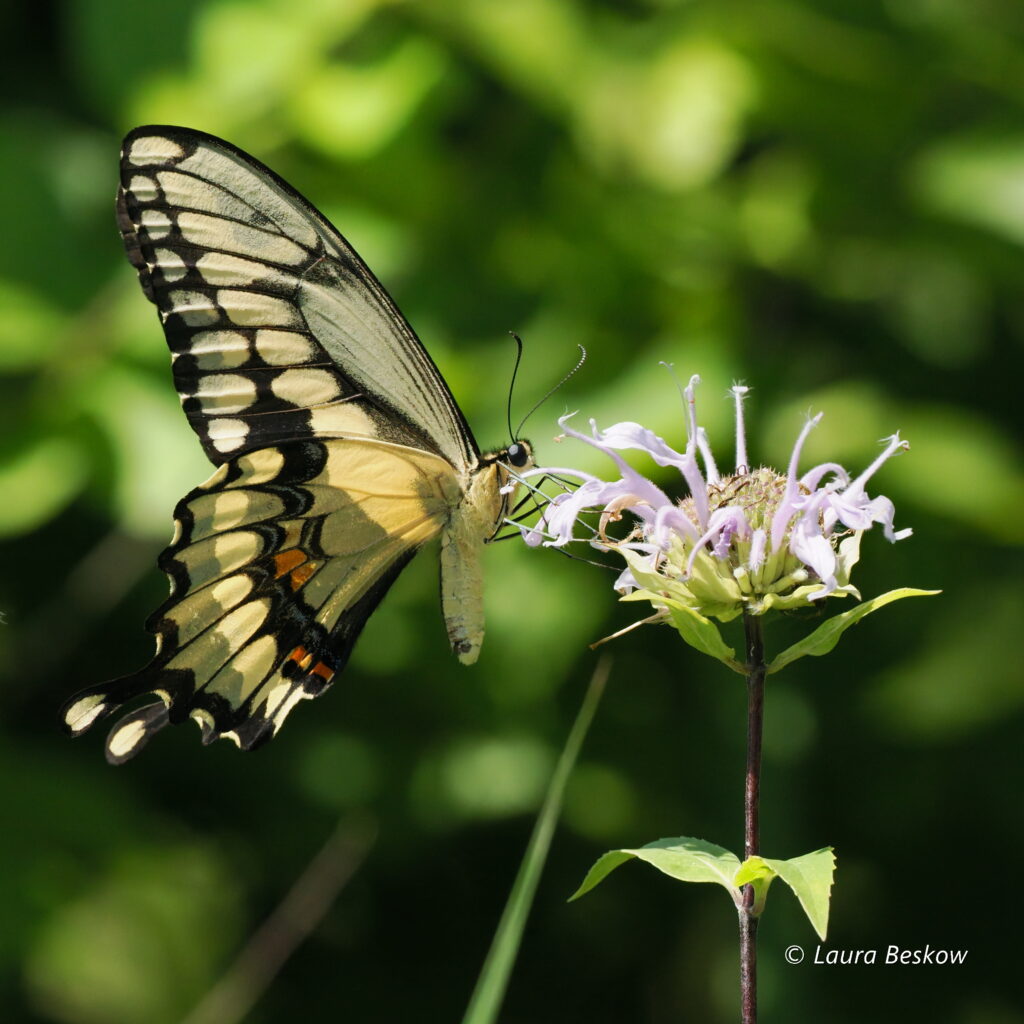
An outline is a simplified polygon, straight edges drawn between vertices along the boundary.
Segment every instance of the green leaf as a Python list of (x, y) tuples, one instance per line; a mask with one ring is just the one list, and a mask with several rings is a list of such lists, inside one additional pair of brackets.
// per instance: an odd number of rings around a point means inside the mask
[[(683, 593), (688, 593), (684, 584), (680, 582), (669, 580), (665, 577), (646, 568), (645, 560), (636, 553), (626, 548), (619, 548), (618, 552), (626, 562), (634, 579), (640, 587), (660, 600), (664, 592), (669, 589), (681, 589)], [(627, 599), (633, 599), (633, 595), (627, 595)]]
[(671, 623), (686, 643), (701, 653), (714, 657), (731, 669), (741, 674), (745, 674), (745, 669), (735, 658), (735, 650), (725, 643), (718, 628), (712, 621), (693, 609), (673, 599), (648, 590), (637, 590), (624, 597), (623, 601), (635, 601), (646, 600), (658, 607), (665, 609)]
[(665, 603), (672, 624), (685, 642), (695, 649), (717, 659), (733, 670), (741, 674), (745, 673), (744, 666), (735, 660), (735, 650), (725, 643), (717, 626), (709, 619), (692, 609), (674, 601)]
[(844, 632), (867, 615), (892, 602), (906, 597), (936, 595), (942, 591), (910, 588), (898, 588), (867, 601), (846, 612), (833, 616), (802, 640), (791, 646), (774, 658), (767, 668), (767, 673), (772, 674), (794, 661), (806, 655), (817, 656), (824, 655), (833, 649)]
[(755, 894), (752, 910), (753, 916), (757, 917), (763, 912), (769, 887), (777, 874), (764, 859), (757, 855), (746, 860), (739, 868), (734, 878), (734, 883), (738, 889), (747, 884), (752, 884)]
[(603, 657), (596, 666), (582, 704), (552, 776), (545, 799), (538, 816), (520, 867), (461, 1024), (492, 1024), (497, 1018), (521, 941), (526, 922), (561, 809), (566, 786), (597, 708), (610, 672), (611, 660)]
[(718, 883), (730, 891), (734, 901), (740, 896), (733, 880), (740, 865), (738, 858), (726, 849), (711, 843), (691, 837), (676, 837), (658, 840), (637, 849), (622, 849), (610, 851), (597, 860), (569, 901), (575, 900), (596, 886), (614, 869), (634, 858), (645, 861), (664, 873), (681, 881)]
[(755, 913), (760, 913), (768, 887), (775, 876), (782, 879), (795, 894), (819, 937), (824, 941), (826, 937), (829, 911), (829, 902), (835, 866), (835, 856), (832, 848), (828, 847), (788, 860), (767, 859), (757, 856), (749, 858), (741, 865), (733, 880), (737, 886), (750, 883), (755, 887)]

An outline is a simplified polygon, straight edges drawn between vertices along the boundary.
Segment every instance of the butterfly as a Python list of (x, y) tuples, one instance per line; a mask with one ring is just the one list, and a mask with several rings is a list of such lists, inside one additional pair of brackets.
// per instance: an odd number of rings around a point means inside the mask
[(147, 297), (159, 310), (184, 411), (216, 471), (177, 504), (173, 539), (158, 561), (170, 580), (170, 597), (146, 621), (157, 642), (153, 660), (139, 672), (78, 692), (62, 708), (63, 725), (75, 736), (143, 694), (158, 698), (123, 716), (108, 735), (106, 759), (116, 765), (134, 756), (157, 730), (192, 718), (199, 723), (205, 744), (225, 737), (248, 751), (271, 739), (297, 702), (323, 694), (344, 667), (362, 628), (402, 569), (423, 544), (440, 537), (441, 603), (451, 648), (463, 664), (476, 661), (483, 637), (481, 553), (507, 516), (517, 472), (532, 465), (532, 450), (525, 440), (483, 455), (446, 383), (392, 299), (341, 234), (303, 197), (263, 164), (221, 139), (181, 126), (143, 126), (127, 134), (121, 154), (117, 215), (124, 245)]

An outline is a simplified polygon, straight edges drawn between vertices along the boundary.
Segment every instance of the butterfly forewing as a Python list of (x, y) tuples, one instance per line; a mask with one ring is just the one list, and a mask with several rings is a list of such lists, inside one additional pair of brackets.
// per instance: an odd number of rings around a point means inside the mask
[(175, 381), (188, 417), (211, 460), (218, 464), (238, 453), (301, 436), (371, 436), (436, 451), (461, 470), (473, 464), (477, 453), (464, 419), (433, 363), (386, 292), (344, 238), (307, 202), (264, 166), (219, 139), (172, 126), (139, 128), (126, 138), (122, 153), (118, 219), (127, 250), (148, 297), (158, 305), (173, 358)]

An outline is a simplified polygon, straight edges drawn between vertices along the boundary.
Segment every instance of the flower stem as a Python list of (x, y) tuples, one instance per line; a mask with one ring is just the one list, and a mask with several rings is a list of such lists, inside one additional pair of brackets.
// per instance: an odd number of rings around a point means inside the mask
[[(745, 832), (744, 859), (759, 854), (759, 798), (763, 720), (765, 665), (761, 617), (744, 615), (748, 699), (747, 748), (744, 811)], [(742, 1024), (757, 1024), (756, 976), (756, 937), (758, 920), (754, 913), (754, 887), (749, 884), (744, 887), (742, 903), (739, 908), (740, 946), (740, 968)]]

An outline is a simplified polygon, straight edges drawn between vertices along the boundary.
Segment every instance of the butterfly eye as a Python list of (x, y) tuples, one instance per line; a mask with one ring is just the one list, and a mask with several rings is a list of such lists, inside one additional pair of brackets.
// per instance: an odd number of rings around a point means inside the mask
[(523, 468), (528, 464), (530, 457), (529, 451), (525, 445), (517, 443), (512, 443), (505, 452), (508, 460), (511, 465), (517, 468)]

